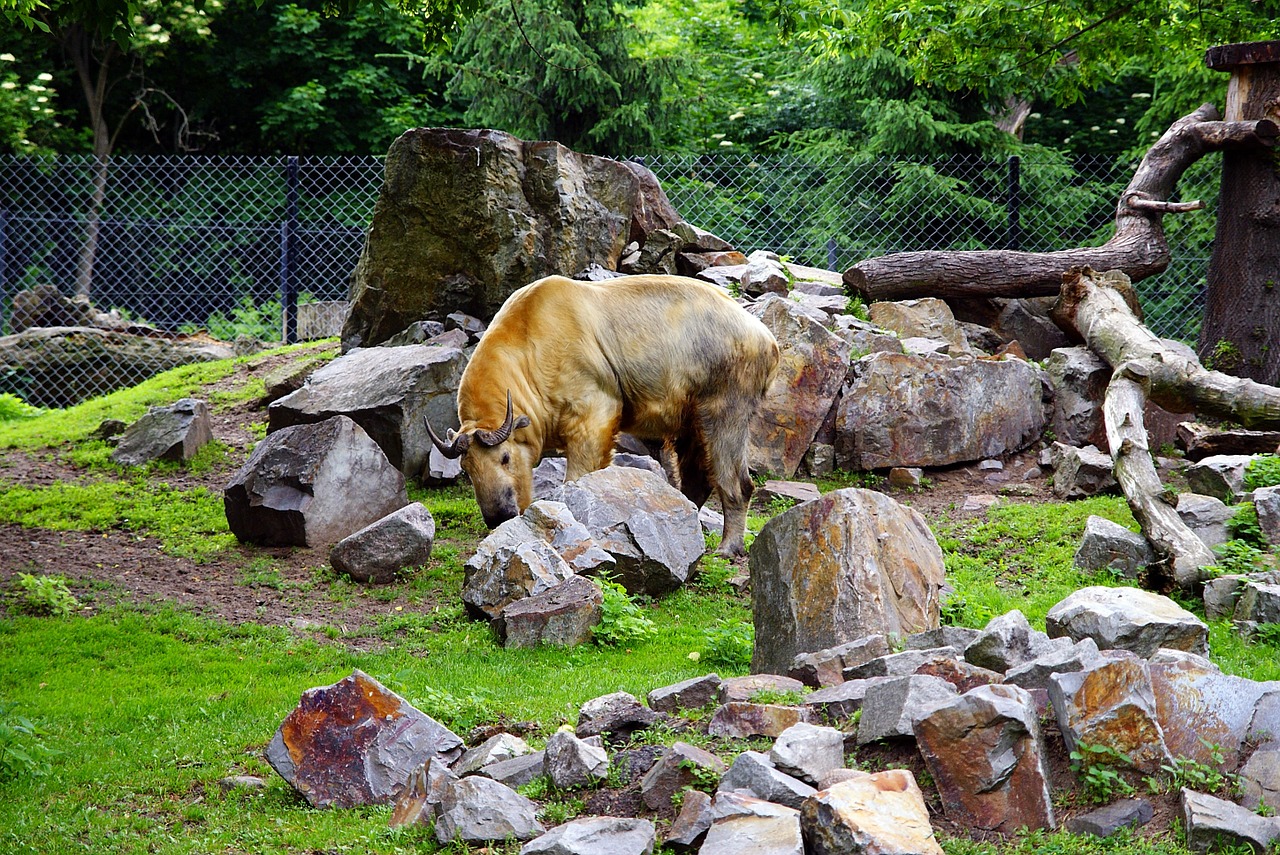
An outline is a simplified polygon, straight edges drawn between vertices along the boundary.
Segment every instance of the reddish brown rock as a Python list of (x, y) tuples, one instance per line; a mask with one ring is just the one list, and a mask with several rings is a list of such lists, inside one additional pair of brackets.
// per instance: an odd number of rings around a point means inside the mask
[(270, 765), (314, 807), (353, 807), (359, 805), (388, 803), (400, 794), (413, 773), (435, 756), (452, 763), (462, 752), (462, 740), (442, 725), (415, 708), (367, 674), (358, 670), (333, 685), (306, 690), (298, 706), (286, 717), (265, 752)]
[(1023, 827), (1052, 829), (1055, 825), (1041, 734), (1033, 700), (1026, 691), (1014, 686), (993, 685), (974, 689), (916, 722), (913, 729), (923, 758), (938, 787), (947, 817), (963, 825), (988, 831), (1011, 832)]
[(716, 710), (709, 725), (708, 731), (711, 736), (734, 738), (743, 738), (757, 736), (776, 738), (788, 728), (799, 722), (815, 723), (813, 711), (808, 708), (768, 704), (758, 704), (739, 702), (732, 702), (723, 705)]

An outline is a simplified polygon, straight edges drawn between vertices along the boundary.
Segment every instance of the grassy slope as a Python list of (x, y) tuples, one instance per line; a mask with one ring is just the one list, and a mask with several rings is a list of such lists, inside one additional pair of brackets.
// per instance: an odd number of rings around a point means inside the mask
[[(750, 624), (749, 604), (721, 583), (724, 568), (711, 562), (704, 582), (647, 607), (658, 634), (623, 649), (591, 646), (568, 651), (506, 651), (494, 646), (484, 629), (461, 619), (459, 612), (402, 615), (380, 627), (393, 646), (385, 652), (357, 654), (339, 645), (300, 641), (283, 630), (249, 625), (230, 627), (177, 612), (113, 611), (86, 619), (16, 617), (0, 623), (0, 702), (44, 727), (43, 743), (57, 750), (47, 774), (0, 782), (0, 852), (82, 851), (157, 852), (432, 851), (425, 831), (388, 832), (386, 808), (345, 811), (312, 811), (264, 766), (261, 751), (304, 689), (335, 681), (359, 667), (462, 732), (484, 719), (538, 720), (547, 731), (574, 718), (581, 702), (620, 689), (642, 697), (649, 689), (707, 672), (718, 664), (708, 660), (707, 627)], [(957, 594), (949, 613), (951, 621), (979, 627), (994, 615), (1018, 607), (1040, 627), (1048, 607), (1079, 586), (1111, 580), (1083, 579), (1070, 566), (1085, 518), (1092, 512), (1134, 526), (1122, 500), (1104, 498), (1064, 505), (1012, 505), (994, 510), (985, 521), (940, 525), (937, 532)], [(160, 495), (149, 479), (119, 482), (103, 467), (104, 453), (90, 449), (86, 483), (0, 495), (0, 520), (73, 528), (105, 526), (126, 517), (141, 530), (165, 537), (166, 548), (178, 554), (221, 549), (227, 536), (220, 505), (198, 495)], [(0, 425), (0, 446), (36, 450), (87, 437), (107, 412), (141, 414), (147, 406), (193, 393), (221, 366), (173, 371), (114, 400)], [(459, 554), (480, 534), (474, 504), (465, 494), (445, 490), (419, 493), (455, 542), (407, 585), (456, 590), (460, 582)], [(1183, 852), (1176, 843), (1126, 840), (1100, 844), (1061, 835), (1032, 835), (1002, 848), (948, 840), (951, 852)], [(1224, 669), (1258, 679), (1280, 678), (1275, 647), (1244, 645), (1220, 623), (1213, 627), (1212, 648)], [(235, 773), (263, 774), (269, 782), (266, 794), (222, 793), (215, 782)], [(717, 665), (721, 674), (741, 672), (741, 666)]]

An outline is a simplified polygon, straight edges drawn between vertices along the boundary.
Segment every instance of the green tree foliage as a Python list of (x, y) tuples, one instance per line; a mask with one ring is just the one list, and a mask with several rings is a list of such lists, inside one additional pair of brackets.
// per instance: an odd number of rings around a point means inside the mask
[(666, 56), (643, 56), (635, 51), (638, 34), (628, 21), (626, 11), (602, 0), (489, 0), (463, 30), (449, 55), (427, 59), (427, 69), (454, 73), (445, 94), (462, 105), (465, 125), (499, 128), (525, 138), (554, 139), (580, 151), (621, 155), (655, 148), (670, 118), (654, 106), (664, 103), (664, 90), (674, 82), (679, 60)]

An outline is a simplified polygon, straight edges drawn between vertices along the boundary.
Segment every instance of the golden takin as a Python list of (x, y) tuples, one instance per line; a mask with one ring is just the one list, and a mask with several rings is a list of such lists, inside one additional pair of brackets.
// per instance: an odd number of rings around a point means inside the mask
[(742, 556), (746, 511), (753, 487), (746, 464), (749, 427), (779, 362), (779, 348), (771, 332), (721, 289), (697, 280), (674, 276), (626, 276), (594, 284), (552, 275), (517, 290), (502, 306), (482, 338), (462, 376), (458, 396), (459, 430), (443, 442), (427, 425), (433, 442), (444, 455), (458, 459), (471, 481), (486, 523), (493, 527), (523, 511), (532, 501), (532, 471), (545, 452), (562, 449), (567, 458), (567, 481), (611, 464), (616, 435), (623, 431), (641, 439), (661, 441), (674, 458), (681, 491), (700, 508), (714, 490), (723, 504), (724, 526), (719, 554)]

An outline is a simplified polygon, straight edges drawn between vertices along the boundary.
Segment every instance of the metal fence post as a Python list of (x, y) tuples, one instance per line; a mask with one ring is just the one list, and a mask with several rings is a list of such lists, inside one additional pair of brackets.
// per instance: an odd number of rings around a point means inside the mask
[(8, 215), (7, 210), (0, 208), (0, 334), (5, 333), (9, 328), (9, 319), (11, 312), (9, 307), (7, 258), (8, 254), (7, 235), (7, 221)]
[(838, 271), (838, 245), (836, 239), (833, 237), (828, 239), (826, 244), (827, 258), (827, 266), (830, 271)]
[(282, 309), (282, 332), (284, 343), (291, 344), (297, 342), (297, 298), (294, 256), (294, 234), (297, 228), (299, 179), (298, 156), (289, 156), (286, 165), (286, 202), (285, 219), (281, 222), (279, 284)]
[(1006, 240), (1006, 249), (1013, 250), (1021, 250), (1022, 238), (1022, 232), (1020, 222), (1021, 193), (1020, 182), (1020, 157), (1015, 155), (1008, 158), (1007, 189), (1007, 198), (1008, 228)]

